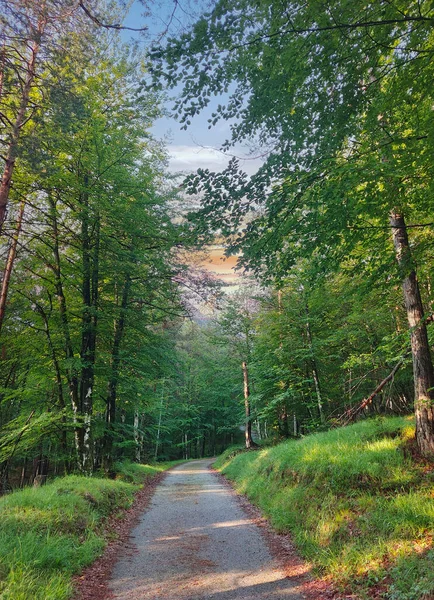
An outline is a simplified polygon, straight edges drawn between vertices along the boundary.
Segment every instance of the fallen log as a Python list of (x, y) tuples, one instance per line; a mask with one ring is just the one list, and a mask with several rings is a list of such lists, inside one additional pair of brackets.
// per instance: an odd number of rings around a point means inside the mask
[(344, 414), (342, 418), (346, 418), (345, 422), (342, 422), (344, 426), (349, 424), (360, 412), (370, 405), (376, 396), (380, 393), (387, 383), (393, 379), (396, 373), (403, 364), (408, 357), (410, 353), (410, 351), (406, 353), (394, 367), (390, 373), (381, 381), (370, 395), (362, 401), (360, 405), (354, 408), (350, 409)]

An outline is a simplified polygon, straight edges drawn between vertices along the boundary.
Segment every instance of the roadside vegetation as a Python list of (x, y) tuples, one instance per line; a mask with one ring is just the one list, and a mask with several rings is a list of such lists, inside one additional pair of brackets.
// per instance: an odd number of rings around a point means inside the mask
[(175, 463), (163, 463), (153, 466), (118, 462), (116, 479), (71, 475), (58, 478), (42, 487), (29, 487), (0, 498), (0, 511), (2, 515), (0, 526), (0, 597), (4, 600), (62, 600), (72, 597), (72, 576), (93, 561), (101, 554), (111, 533), (104, 525), (107, 518), (130, 507), (134, 499), (134, 495), (146, 480), (170, 467)]
[(279, 532), (290, 532), (299, 551), (312, 565), (315, 573), (331, 580), (341, 589), (360, 598), (387, 598), (391, 600), (419, 600), (432, 598), (434, 593), (434, 579), (432, 542), (434, 523), (433, 465), (414, 458), (414, 422), (409, 416), (369, 420), (327, 432), (311, 435), (299, 440), (287, 441), (276, 446), (256, 451), (244, 451), (231, 448), (219, 457), (214, 466), (235, 482), (236, 488), (262, 509), (273, 525)]

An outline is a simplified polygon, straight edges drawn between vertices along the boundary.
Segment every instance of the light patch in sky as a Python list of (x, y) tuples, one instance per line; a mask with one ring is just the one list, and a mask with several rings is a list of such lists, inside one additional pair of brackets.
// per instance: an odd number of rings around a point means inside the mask
[(169, 167), (172, 172), (186, 172), (184, 173), (194, 172), (199, 168), (207, 168), (213, 171), (221, 171), (226, 167), (230, 159), (235, 155), (239, 158), (241, 167), (250, 175), (256, 172), (263, 162), (263, 158), (253, 158), (245, 157), (241, 152), (240, 155), (233, 153), (225, 153), (214, 148), (189, 145), (169, 145), (167, 149), (169, 154)]
[(225, 252), (225, 248), (221, 246), (212, 246), (206, 260), (202, 262), (201, 267), (212, 273), (221, 280), (228, 284), (233, 284), (238, 279), (239, 275), (235, 270), (238, 259), (236, 256), (225, 257), (224, 252)]

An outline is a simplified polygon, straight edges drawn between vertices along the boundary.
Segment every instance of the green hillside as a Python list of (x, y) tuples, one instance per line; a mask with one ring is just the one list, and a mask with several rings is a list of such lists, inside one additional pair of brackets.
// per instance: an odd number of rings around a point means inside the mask
[(434, 597), (434, 553), (432, 546), (434, 523), (434, 467), (413, 457), (414, 426), (411, 418), (381, 418), (287, 442), (255, 452), (226, 451), (214, 465), (235, 483), (237, 490), (244, 493), (263, 510), (278, 531), (291, 533), (300, 552), (314, 566), (314, 572), (330, 579), (341, 589), (357, 594), (361, 598), (387, 598), (391, 600), (420, 600)]
[(107, 542), (109, 533), (104, 527), (108, 516), (118, 513), (120, 518), (125, 510), (132, 505), (135, 494), (144, 482), (173, 465), (175, 463), (162, 463), (156, 466), (123, 463), (117, 465), (117, 480), (97, 477), (91, 478), (73, 475), (59, 478), (43, 487), (29, 487), (0, 498), (0, 513), (2, 517), (0, 525), (0, 599), (7, 600), (65, 600), (72, 596), (72, 576), (94, 561), (102, 552)]

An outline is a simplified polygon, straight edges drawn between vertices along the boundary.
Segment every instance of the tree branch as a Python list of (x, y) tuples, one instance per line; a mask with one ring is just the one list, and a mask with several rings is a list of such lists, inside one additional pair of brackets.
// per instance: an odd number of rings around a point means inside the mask
[(148, 27), (138, 28), (133, 28), (125, 26), (118, 24), (110, 24), (104, 23), (89, 10), (81, 0), (78, 5), (90, 19), (96, 24), (101, 27), (108, 29), (122, 30), (126, 30), (138, 32), (147, 31)]
[(230, 51), (252, 45), (266, 39), (272, 39), (281, 35), (285, 35), (293, 33), (297, 35), (319, 33), (337, 30), (352, 30), (370, 27), (376, 27), (388, 25), (397, 25), (412, 22), (422, 22), (432, 24), (434, 24), (434, 18), (419, 16), (412, 17), (408, 16), (401, 19), (387, 19), (383, 21), (357, 21), (354, 23), (336, 23), (331, 25), (320, 27), (298, 28), (291, 24), (289, 28), (280, 30), (270, 34), (259, 36), (252, 40), (242, 44), (235, 45), (230, 48)]

